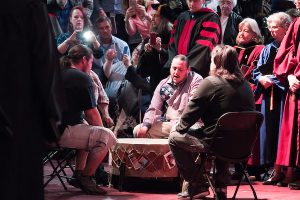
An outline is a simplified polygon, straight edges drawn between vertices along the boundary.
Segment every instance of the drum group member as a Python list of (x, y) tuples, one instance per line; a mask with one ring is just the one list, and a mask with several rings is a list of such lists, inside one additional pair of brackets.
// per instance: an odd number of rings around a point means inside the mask
[[(181, 116), (178, 124), (171, 132), (169, 138), (169, 144), (173, 155), (180, 173), (185, 180), (189, 182), (188, 190), (191, 198), (202, 198), (209, 195), (208, 185), (203, 177), (203, 173), (195, 160), (199, 152), (205, 152), (206, 142), (200, 138), (209, 137), (203, 133), (202, 128), (196, 131), (189, 131), (192, 126), (200, 117), (204, 124), (204, 128), (214, 125), (220, 116), (227, 112), (244, 111), (255, 111), (255, 105), (252, 91), (248, 83), (243, 77), (243, 75), (239, 67), (237, 54), (234, 48), (229, 46), (217, 45), (212, 52), (212, 61), (210, 67), (210, 76), (204, 79), (198, 87), (195, 93)], [(228, 168), (228, 164), (217, 160), (217, 165), (216, 184), (218, 188), (223, 189), (230, 175)], [(226, 198), (226, 192), (220, 193), (218, 198)]]
[(170, 75), (159, 83), (155, 90), (152, 98), (151, 103), (144, 116), (143, 123), (135, 127), (132, 134), (136, 137), (163, 138), (167, 138), (173, 125), (177, 122), (186, 106), (188, 102), (191, 98), (194, 92), (199, 85), (202, 79), (200, 75), (194, 72), (190, 72), (189, 62), (187, 57), (183, 55), (178, 55), (173, 58), (170, 70)]
[(94, 86), (90, 77), (86, 73), (91, 70), (93, 60), (92, 51), (87, 47), (83, 45), (76, 45), (69, 50), (68, 54), (63, 59), (63, 66), (62, 77), (68, 108), (63, 112), (62, 119), (62, 128), (64, 131), (59, 142), (60, 146), (63, 147), (79, 149), (77, 153), (75, 170), (71, 184), (75, 187), (78, 187), (88, 194), (101, 195), (105, 195), (107, 192), (103, 189), (98, 187), (92, 178), (97, 168), (107, 154), (109, 148), (116, 143), (116, 138), (112, 131), (103, 127), (102, 121), (99, 113), (97, 107), (94, 90)]
[(164, 67), (165, 69), (169, 69), (172, 61), (175, 55), (182, 54), (188, 57), (190, 64), (191, 70), (196, 72), (200, 74), (201, 76), (206, 77), (209, 71), (210, 59), (211, 51), (215, 45), (220, 43), (221, 39), (221, 27), (220, 20), (217, 14), (212, 10), (207, 8), (203, 8), (203, 4), (205, 3), (205, 0), (186, 0), (189, 10), (184, 12), (180, 14), (176, 21), (175, 20), (169, 44), (168, 52), (169, 58)]

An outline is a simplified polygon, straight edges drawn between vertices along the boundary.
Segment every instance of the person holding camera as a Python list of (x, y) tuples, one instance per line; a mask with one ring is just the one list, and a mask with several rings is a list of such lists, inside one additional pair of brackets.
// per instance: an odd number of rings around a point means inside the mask
[(135, 0), (129, 0), (129, 6), (126, 12), (124, 22), (125, 20), (125, 27), (127, 32), (129, 36), (133, 36), (134, 35), (138, 32), (143, 40), (151, 36), (149, 32), (152, 18), (152, 10), (146, 11), (146, 10), (145, 6), (140, 4)]
[(59, 53), (63, 55), (66, 54), (69, 49), (74, 46), (78, 44), (83, 44), (89, 47), (93, 50), (93, 53), (94, 57), (98, 58), (102, 56), (104, 54), (99, 42), (97, 40), (95, 35), (91, 30), (89, 26), (89, 21), (87, 15), (86, 15), (83, 7), (81, 6), (77, 6), (73, 7), (70, 13), (69, 22), (69, 31), (58, 36), (57, 41), (57, 46)]
[(162, 79), (167, 77), (170, 74), (166, 73), (165, 74), (161, 73), (164, 65), (168, 59), (168, 45), (171, 35), (172, 25), (169, 21), (170, 15), (170, 8), (165, 4), (161, 5), (157, 8), (157, 11), (152, 20), (150, 31), (150, 38), (148, 38), (143, 41), (141, 54), (140, 59), (138, 63), (137, 69), (137, 73), (143, 77), (150, 77), (150, 82), (151, 90), (153, 93), (156, 87)]

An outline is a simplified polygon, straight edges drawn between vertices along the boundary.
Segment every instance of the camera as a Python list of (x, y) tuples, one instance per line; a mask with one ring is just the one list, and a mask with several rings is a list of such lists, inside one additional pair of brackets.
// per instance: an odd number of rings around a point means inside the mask
[(93, 35), (92, 31), (87, 31), (83, 33), (83, 38), (87, 41), (91, 41)]
[(156, 45), (156, 41), (157, 33), (155, 32), (150, 32), (150, 37), (149, 42), (151, 46), (152, 46)]

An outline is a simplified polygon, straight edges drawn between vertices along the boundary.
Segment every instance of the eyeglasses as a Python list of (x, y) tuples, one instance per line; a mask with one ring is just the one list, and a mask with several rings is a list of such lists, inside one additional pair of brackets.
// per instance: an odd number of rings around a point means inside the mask
[(268, 26), (268, 29), (271, 30), (277, 30), (281, 27), (279, 26)]

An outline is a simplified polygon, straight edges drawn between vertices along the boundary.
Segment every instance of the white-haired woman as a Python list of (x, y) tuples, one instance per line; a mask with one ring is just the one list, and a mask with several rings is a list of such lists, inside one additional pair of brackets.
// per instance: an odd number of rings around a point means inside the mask
[(235, 47), (238, 54), (239, 63), (244, 74), (244, 77), (251, 82), (252, 82), (252, 71), (255, 67), (262, 49), (263, 49), (264, 46), (262, 45), (263, 39), (259, 28), (257, 23), (254, 19), (250, 18), (245, 18), (239, 25), (239, 31), (236, 40), (237, 47), (236, 45)]
[[(281, 42), (283, 39), (292, 21), (290, 16), (282, 11), (271, 15), (267, 19), (268, 28), (274, 41), (264, 47), (258, 61), (257, 66), (253, 71), (254, 81), (257, 87), (255, 91), (256, 96), (262, 96), (261, 112), (265, 115), (265, 120), (260, 130), (260, 165), (267, 165), (274, 164), (276, 160), (279, 131), (281, 122), (280, 121), (282, 117), (282, 110), (286, 92), (286, 88), (281, 84), (273, 73), (274, 60)], [(263, 183), (268, 185), (277, 183), (283, 180), (284, 176), (281, 172), (281, 167), (276, 165), (275, 166), (275, 172), (273, 176)]]
[[(238, 54), (238, 61), (242, 71), (246, 80), (248, 80), (251, 86), (252, 90), (255, 90), (255, 87), (252, 74), (253, 70), (256, 66), (261, 50), (265, 47), (262, 44), (263, 41), (261, 33), (257, 23), (254, 19), (250, 18), (245, 18), (239, 25), (239, 31), (236, 40), (237, 46), (235, 46), (236, 50)], [(257, 166), (259, 166), (259, 150), (257, 145), (254, 149), (254, 154), (252, 158), (249, 162), (248, 170), (250, 175), (258, 175), (258, 170)], [(242, 174), (240, 170), (236, 165), (236, 172), (232, 175), (232, 179), (239, 179)], [(258, 110), (260, 102), (258, 100), (256, 103)]]
[(243, 20), (241, 16), (234, 12), (233, 9), (237, 4), (237, 0), (219, 0), (219, 4), (220, 10), (219, 14), (222, 27), (222, 38), (221, 42), (224, 44), (232, 46), (236, 46), (236, 40), (235, 42), (238, 33), (239, 27), (239, 23)]

